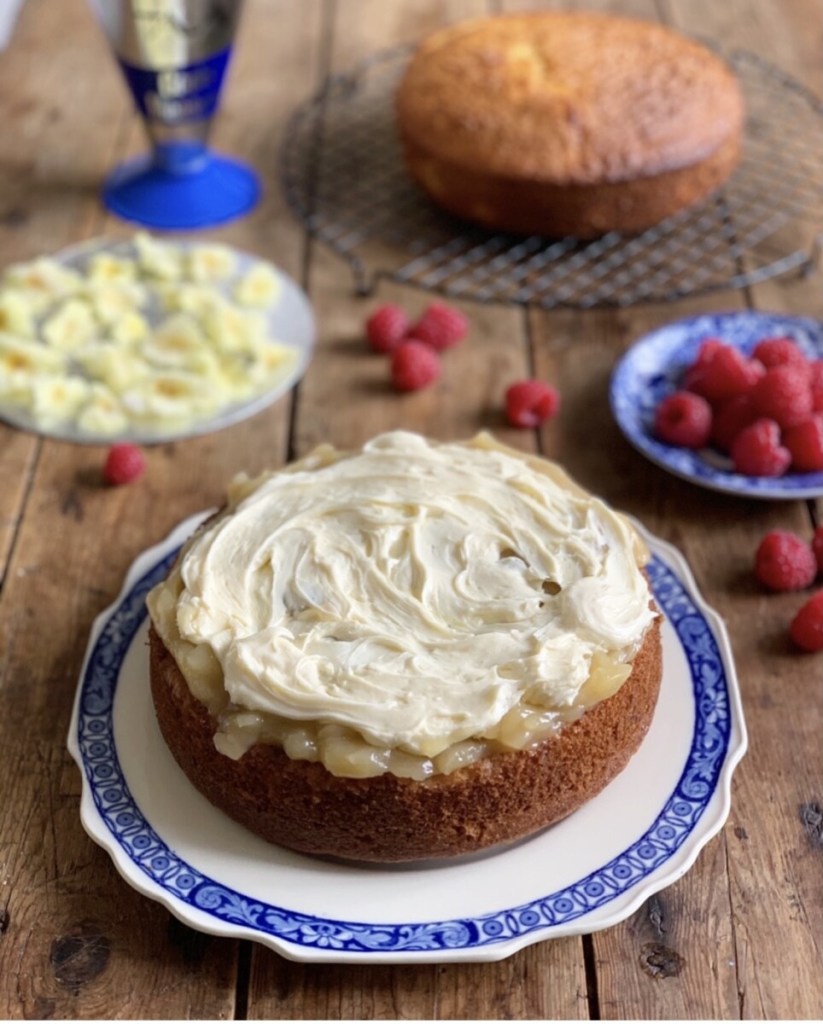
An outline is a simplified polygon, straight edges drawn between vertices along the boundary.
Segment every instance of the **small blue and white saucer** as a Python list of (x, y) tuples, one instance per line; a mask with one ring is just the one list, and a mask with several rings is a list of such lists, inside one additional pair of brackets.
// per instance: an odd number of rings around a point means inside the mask
[(642, 337), (628, 350), (615, 369), (610, 385), (610, 405), (619, 427), (630, 443), (651, 461), (674, 474), (703, 487), (740, 496), (777, 500), (812, 498), (823, 495), (823, 473), (790, 473), (778, 478), (747, 476), (734, 472), (730, 459), (713, 449), (691, 450), (668, 445), (655, 438), (652, 427), (655, 408), (664, 397), (679, 388), (685, 370), (694, 360), (703, 341), (708, 338), (718, 338), (749, 355), (760, 340), (769, 337), (790, 337), (811, 358), (823, 358), (823, 323), (815, 319), (781, 314), (746, 311), (715, 313), (686, 318), (666, 325)]

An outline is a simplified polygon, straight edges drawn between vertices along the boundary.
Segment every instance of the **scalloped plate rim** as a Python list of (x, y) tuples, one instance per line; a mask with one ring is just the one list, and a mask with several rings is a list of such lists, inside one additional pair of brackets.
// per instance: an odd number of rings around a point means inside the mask
[(355, 951), (300, 945), (243, 924), (225, 921), (182, 902), (136, 867), (97, 809), (78, 742), (78, 726), (83, 681), (96, 643), (108, 621), (149, 567), (178, 547), (200, 523), (214, 513), (213, 509), (193, 515), (179, 524), (163, 540), (140, 553), (127, 572), (118, 597), (95, 618), (92, 625), (75, 698), (67, 740), (68, 749), (80, 771), (82, 782), (79, 818), (87, 835), (108, 853), (120, 877), (136, 891), (162, 905), (180, 921), (200, 931), (219, 937), (248, 939), (259, 942), (288, 959), (303, 963), (427, 963), (500, 961), (536, 942), (591, 933), (619, 924), (637, 910), (650, 896), (675, 882), (690, 869), (707, 843), (721, 830), (730, 812), (732, 776), (747, 749), (748, 739), (731, 646), (723, 620), (717, 612), (707, 605), (682, 554), (674, 546), (650, 533), (636, 520), (632, 520), (654, 553), (664, 554), (674, 575), (710, 626), (726, 675), (729, 718), (728, 744), (714, 789), (706, 799), (701, 816), (686, 840), (662, 863), (638, 881), (625, 894), (610, 901), (615, 906), (605, 914), (596, 909), (569, 923), (526, 933), (494, 944), (433, 950), (389, 951)]

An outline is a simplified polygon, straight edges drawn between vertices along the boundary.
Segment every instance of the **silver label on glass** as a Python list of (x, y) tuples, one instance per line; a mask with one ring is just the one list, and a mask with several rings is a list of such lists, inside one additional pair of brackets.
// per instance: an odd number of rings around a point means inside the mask
[(131, 66), (152, 71), (171, 71), (199, 63), (231, 45), (243, 0), (90, 0), (117, 56)]

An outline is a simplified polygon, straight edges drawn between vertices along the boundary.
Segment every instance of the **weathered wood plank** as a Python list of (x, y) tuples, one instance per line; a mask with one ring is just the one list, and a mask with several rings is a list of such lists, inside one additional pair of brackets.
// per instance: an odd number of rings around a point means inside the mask
[[(0, 272), (11, 264), (78, 240), (80, 225), (102, 219), (95, 186), (109, 158), (126, 109), (120, 97), (107, 91), (100, 92), (86, 69), (109, 60), (105, 41), (90, 30), (91, 13), (76, 2), (60, 6), (44, 18), (42, 2), (26, 4), (17, 23), (13, 40), (0, 61), (0, 120), (5, 129), (0, 135)], [(0, 581), (3, 575), (39, 449), (39, 440), (0, 424), (0, 478), (5, 482), (0, 495)], [(46, 63), (40, 54), (58, 37), (63, 43)]]
[[(655, 532), (675, 542), (688, 557), (704, 595), (725, 616), (734, 646), (752, 737), (752, 750), (737, 774), (732, 816), (724, 835), (712, 841), (688, 876), (651, 901), (626, 924), (594, 936), (600, 1012), (605, 1017), (703, 1017), (805, 1015), (819, 1008), (819, 983), (811, 978), (820, 961), (805, 922), (787, 926), (798, 949), (804, 978), (802, 996), (782, 981), (780, 964), (771, 960), (768, 985), (763, 986), (764, 965), (751, 966), (751, 949), (768, 950), (767, 930), (774, 929), (775, 914), (798, 914), (786, 904), (785, 881), (769, 886), (775, 854), (790, 836), (799, 861), (814, 874), (803, 882), (803, 871), (781, 874), (799, 888), (805, 915), (819, 913), (819, 865), (808, 852), (808, 827), (801, 824), (799, 807), (816, 806), (809, 796), (809, 781), (820, 777), (819, 721), (807, 704), (780, 698), (781, 713), (764, 722), (758, 702), (810, 686), (808, 662), (791, 652), (784, 631), (798, 597), (765, 597), (751, 578), (752, 551), (769, 528), (809, 529), (804, 504), (773, 505), (715, 495), (672, 479), (647, 464), (622, 441), (605, 406), (609, 375), (616, 356), (635, 338), (659, 323), (705, 309), (740, 307), (739, 296), (720, 294), (691, 302), (585, 317), (552, 318), (544, 350), (538, 333), (538, 362), (549, 374), (559, 365), (566, 404), (588, 409), (570, 428), (562, 418), (546, 430), (547, 449), (565, 460), (583, 482), (639, 516)], [(802, 282), (794, 278), (755, 289), (755, 299), (769, 295), (768, 307), (819, 313), (819, 279)], [(712, 21), (718, 5), (680, 5), (692, 18), (680, 26), (737, 43), (726, 24)], [(759, 891), (757, 901), (736, 896), (735, 863), (752, 846), (753, 831), (762, 839), (762, 861), (745, 872), (746, 896)], [(780, 779), (787, 819), (779, 826), (774, 807), (764, 814), (764, 778)], [(746, 3), (734, 13), (724, 4), (723, 16), (735, 24), (751, 27)], [(745, 939), (756, 917), (762, 917), (762, 932), (753, 942)], [(750, 784), (759, 797), (746, 807), (745, 792)], [(779, 742), (780, 733), (795, 737), (791, 745)], [(575, 366), (586, 367), (589, 375), (575, 375)], [(734, 921), (729, 920), (730, 905), (736, 904)], [(586, 438), (598, 437), (597, 445), (586, 444)], [(581, 349), (570, 353), (573, 338)]]
[[(432, 300), (428, 293), (383, 283), (370, 301), (355, 298), (349, 268), (324, 248), (313, 245), (309, 285), (322, 331), (315, 362), (301, 389), (293, 438), (298, 455), (327, 439), (342, 447), (356, 446), (381, 430), (411, 429), (442, 439), (470, 436), (480, 429), (491, 429), (506, 442), (533, 450), (534, 435), (506, 428), (500, 409), (505, 385), (528, 374), (528, 347), (523, 314), (519, 310), (466, 304), (463, 308), (471, 320), (471, 334), (465, 344), (448, 352), (443, 359), (443, 376), (434, 387), (416, 394), (398, 395), (390, 387), (387, 360), (369, 351), (362, 336), (365, 317), (382, 301), (399, 301), (414, 317)], [(483, 967), (306, 967), (285, 963), (259, 950), (253, 960), (248, 1016), (408, 1018), (587, 1017), (586, 982), (581, 943), (577, 939), (531, 948), (504, 962)], [(385, 5), (374, 1), (358, 5), (359, 19), (349, 19), (346, 5), (338, 5), (331, 69), (339, 72), (378, 48), (413, 41), (441, 24), (484, 11), (480, 2), (451, 3), (447, 9), (428, 0)]]
[[(149, 449), (145, 476), (130, 488), (112, 489), (100, 485), (103, 448), (43, 442), (0, 606), (6, 636), (0, 685), (10, 711), (0, 724), (0, 740), (9, 770), (0, 781), (2, 900), (5, 926), (0, 937), (0, 1004), (9, 1016), (213, 1018), (233, 1016), (236, 997), (237, 943), (199, 935), (174, 920), (166, 911), (131, 890), (81, 828), (78, 811), (79, 777), (63, 746), (76, 679), (91, 620), (113, 598), (134, 555), (159, 539), (185, 515), (220, 502), (226, 482), (241, 468), (252, 472), (283, 462), (287, 449), (289, 401), (285, 399), (248, 421), (220, 433)], [(319, 38), (320, 2), (300, 5), (251, 0), (241, 30), (232, 77), (215, 144), (242, 154), (260, 169), (266, 186), (265, 199), (251, 217), (220, 232), (221, 237), (273, 259), (292, 275), (300, 275), (303, 237), (280, 199), (274, 158), (280, 130), (291, 107), (313, 82), (313, 40)], [(87, 120), (95, 129), (68, 162), (64, 177), (83, 165), (83, 147), (104, 157), (87, 175), (84, 188), (94, 197), (105, 168), (124, 156), (125, 132), (117, 152), (100, 148), (101, 131), (115, 130), (107, 105), (116, 96), (119, 111), (126, 97), (115, 66), (103, 49), (90, 77), (87, 66), (69, 69), (95, 88), (84, 105), (76, 105), (66, 132), (81, 132)], [(72, 54), (98, 50), (97, 28), (79, 0), (65, 14), (74, 27)], [(45, 32), (46, 16), (34, 10), (43, 34), (30, 68), (33, 77), (61, 53), (65, 40)], [(62, 142), (41, 139), (41, 162), (56, 161)], [(131, 227), (109, 221), (105, 230), (115, 235), (129, 234)], [(128, 148), (144, 148), (143, 139), (134, 131)]]
[[(368, 352), (361, 337), (364, 318), (380, 301), (400, 301), (416, 314), (431, 296), (384, 283), (372, 300), (355, 299), (348, 266), (321, 246), (310, 244), (308, 279), (320, 326), (319, 352), (299, 392), (292, 434), (287, 400), (229, 431), (148, 451), (148, 474), (133, 487), (110, 491), (98, 483), (103, 449), (46, 443), (0, 426), (0, 569), (10, 559), (0, 597), (0, 738), (6, 769), (0, 780), (0, 1016), (19, 1017), (215, 1017), (355, 1019), (645, 1018), (820, 1017), (823, 1013), (821, 847), (820, 659), (797, 657), (786, 642), (785, 628), (800, 595), (765, 596), (751, 580), (751, 552), (767, 528), (809, 529), (807, 506), (744, 501), (699, 490), (652, 467), (621, 438), (606, 405), (609, 372), (618, 356), (641, 332), (670, 319), (704, 309), (741, 307), (745, 297), (728, 293), (674, 305), (600, 313), (531, 313), (465, 303), (473, 328), (467, 344), (446, 354), (441, 382), (426, 392), (401, 396), (390, 391), (386, 361)], [(238, 971), (238, 944), (197, 934), (124, 885), (103, 853), (81, 832), (78, 815), (79, 777), (63, 746), (77, 672), (91, 618), (113, 598), (131, 559), (188, 513), (220, 501), (224, 483), (238, 470), (258, 471), (326, 440), (354, 446), (381, 429), (410, 428), (448, 439), (488, 428), (508, 442), (533, 450), (535, 437), (503, 427), (499, 409), (506, 383), (527, 373), (529, 360), (563, 392), (562, 414), (541, 432), (540, 445), (583, 482), (683, 549), (708, 600), (724, 615), (736, 651), (752, 745), (736, 777), (731, 819), (684, 878), (652, 899), (625, 924), (588, 938), (536, 945), (499, 964), (404, 967), (297, 966), (259, 947), (242, 949)], [(104, 169), (145, 144), (103, 40), (81, 0), (59, 5), (29, 0), (13, 45), (0, 62), (0, 106), (9, 129), (0, 140), (0, 265), (79, 240), (104, 225), (96, 195)], [(280, 196), (276, 159), (286, 117), (330, 69), (341, 70), (377, 48), (410, 41), (442, 23), (481, 11), (534, 6), (524, 0), (404, 0), (404, 4), (342, 3), (249, 0), (214, 144), (250, 159), (263, 173), (267, 195), (252, 216), (214, 235), (269, 257), (300, 279), (308, 243)], [(819, 1), (602, 0), (584, 5), (648, 16), (755, 50), (823, 93)], [(823, 316), (821, 273), (759, 285), (749, 293), (756, 306)], [(589, 949), (596, 982), (590, 989), (583, 959)], [(106, 231), (128, 235), (130, 226), (108, 221)]]
[[(732, 541), (739, 568), (737, 593), (724, 601), (741, 677), (751, 748), (739, 772), (726, 839), (741, 1017), (748, 1018), (817, 1018), (823, 1014), (823, 898), (821, 848), (815, 824), (823, 801), (823, 748), (820, 742), (823, 718), (818, 686), (823, 675), (820, 656), (801, 656), (785, 635), (789, 622), (806, 595), (765, 595), (752, 583), (748, 570), (756, 543), (770, 525), (810, 535), (812, 521), (799, 503), (775, 508), (767, 519), (745, 521), (742, 550), (736, 535)], [(823, 14), (818, 3), (796, 0), (778, 5), (749, 3), (739, 0), (721, 7), (702, 1), (675, 5), (672, 14), (680, 26), (694, 31), (707, 19), (722, 19), (716, 29), (728, 45), (752, 49), (823, 98), (823, 39), (819, 30)], [(774, 279), (750, 289), (754, 306), (821, 318), (823, 314), (823, 267), (804, 279), (795, 274)], [(698, 556), (702, 565), (712, 564), (712, 550), (703, 550)]]

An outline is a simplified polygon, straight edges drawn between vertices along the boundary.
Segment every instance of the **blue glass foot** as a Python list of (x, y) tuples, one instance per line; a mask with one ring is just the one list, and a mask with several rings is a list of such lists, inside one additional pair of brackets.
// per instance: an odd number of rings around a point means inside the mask
[(203, 150), (198, 161), (180, 161), (179, 167), (167, 158), (159, 161), (154, 157), (146, 156), (125, 163), (113, 172), (104, 185), (103, 199), (107, 208), (122, 218), (153, 228), (172, 230), (184, 230), (211, 226), (239, 217), (253, 208), (260, 197), (260, 183), (254, 171), (243, 163)]

